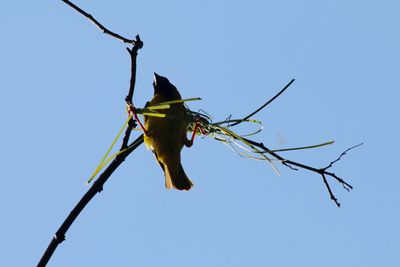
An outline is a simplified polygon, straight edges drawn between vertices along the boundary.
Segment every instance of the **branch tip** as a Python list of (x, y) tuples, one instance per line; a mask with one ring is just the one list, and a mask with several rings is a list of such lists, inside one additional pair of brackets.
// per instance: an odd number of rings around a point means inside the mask
[(348, 154), (347, 153), (347, 152), (360, 146), (364, 144), (363, 143), (359, 143), (361, 144), (358, 144), (347, 149), (343, 152), (341, 154), (336, 160), (332, 161), (329, 165), (322, 169), (325, 170), (326, 170), (332, 167), (336, 162), (340, 161), (343, 156)]
[[(107, 34), (126, 43), (135, 44), (135, 40), (132, 40), (124, 37), (111, 31), (107, 28), (104, 26), (98, 21), (90, 14), (86, 12), (70, 1), (68, 0), (61, 0), (68, 5), (76, 11), (87, 18), (88, 19), (93, 23), (105, 34)], [(141, 46), (143, 46), (143, 43), (141, 43)], [(140, 37), (139, 40), (140, 42)]]
[(330, 197), (335, 203), (340, 208), (340, 204), (337, 199), (334, 195), (327, 180), (326, 176), (330, 176), (338, 182), (348, 191), (354, 188), (351, 185), (335, 174), (326, 170), (334, 165), (333, 164), (340, 160), (343, 155), (347, 152), (363, 144), (363, 142), (355, 146), (349, 148), (344, 151), (336, 160), (331, 162), (327, 167), (323, 168), (317, 168), (297, 162), (290, 160), (284, 158), (275, 152), (264, 146), (262, 142), (260, 143), (246, 138), (242, 138), (247, 142), (255, 146), (264, 150), (264, 151), (278, 160), (285, 166), (293, 170), (297, 170), (300, 168), (308, 170), (319, 174), (322, 176), (324, 183), (329, 193)]

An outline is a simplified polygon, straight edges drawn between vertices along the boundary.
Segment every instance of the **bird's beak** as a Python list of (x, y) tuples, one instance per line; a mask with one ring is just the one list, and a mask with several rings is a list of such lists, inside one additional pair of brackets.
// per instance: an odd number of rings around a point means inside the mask
[(157, 73), (154, 72), (153, 84), (156, 86), (157, 86), (157, 83), (160, 77)]

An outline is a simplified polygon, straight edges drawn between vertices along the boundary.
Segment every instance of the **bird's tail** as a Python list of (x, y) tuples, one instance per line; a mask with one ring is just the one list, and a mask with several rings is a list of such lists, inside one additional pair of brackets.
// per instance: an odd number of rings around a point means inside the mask
[[(164, 171), (165, 171), (165, 185), (167, 189), (174, 188), (180, 190), (190, 190), (193, 185), (193, 184), (190, 180), (185, 173), (181, 164), (179, 164), (179, 169), (177, 168), (168, 168), (168, 166), (167, 165)], [(176, 169), (177, 170), (172, 170), (172, 169)]]

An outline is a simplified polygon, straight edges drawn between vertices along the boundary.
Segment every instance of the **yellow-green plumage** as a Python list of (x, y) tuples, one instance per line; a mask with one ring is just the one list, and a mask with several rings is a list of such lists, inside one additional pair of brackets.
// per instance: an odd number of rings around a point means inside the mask
[[(162, 118), (150, 116), (145, 116), (145, 126), (147, 133), (144, 137), (144, 141), (147, 147), (155, 153), (156, 158), (164, 172), (165, 176), (165, 184), (166, 188), (174, 188), (180, 190), (189, 190), (193, 185), (182, 168), (180, 154), (183, 145), (187, 143), (186, 130), (187, 132), (187, 123), (185, 117), (185, 109), (183, 103), (171, 104), (169, 109), (162, 110), (158, 111), (167, 115), (166, 117)], [(146, 106), (153, 106), (163, 102), (175, 100), (180, 100), (181, 96), (175, 86), (170, 83), (167, 78), (160, 76), (155, 73), (154, 84), (153, 82), (154, 91), (154, 95), (151, 101), (146, 104)]]

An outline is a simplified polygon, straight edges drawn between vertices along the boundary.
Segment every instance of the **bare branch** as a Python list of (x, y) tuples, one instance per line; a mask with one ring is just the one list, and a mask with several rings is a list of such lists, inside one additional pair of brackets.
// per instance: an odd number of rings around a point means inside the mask
[(143, 143), (143, 134), (135, 140), (129, 148), (122, 153), (117, 156), (103, 172), (72, 210), (62, 224), (55, 234), (48, 247), (39, 262), (37, 266), (46, 266), (46, 265), (56, 249), (59, 244), (65, 240), (65, 235), (69, 228), (85, 207), (96, 194), (102, 191), (104, 184), (113, 173), (126, 158), (129, 154), (133, 152), (137, 147)]
[(141, 40), (139, 35), (136, 35), (135, 45), (131, 49), (127, 48), (127, 50), (129, 53), (131, 57), (131, 73), (135, 75), (131, 75), (129, 91), (127, 96), (126, 96), (125, 100), (128, 104), (132, 104), (132, 100), (134, 92), (135, 84), (136, 80), (136, 67), (137, 69), (136, 59), (138, 50), (142, 48), (143, 47), (143, 43)]
[[(131, 120), (124, 136), (120, 150), (121, 151), (102, 173), (69, 214), (61, 226), (57, 231), (40, 260), (37, 266), (46, 266), (51, 257), (58, 246), (61, 243), (65, 240), (65, 235), (69, 228), (85, 207), (92, 199), (95, 195), (103, 190), (103, 186), (108, 179), (120, 165), (137, 147), (143, 143), (143, 135), (141, 135), (133, 142), (128, 147), (128, 144), (131, 132), (131, 128), (135, 126), (133, 120)], [(129, 54), (130, 52), (132, 66), (131, 69), (131, 77), (129, 90), (125, 100), (128, 104), (132, 103), (136, 78), (136, 61), (138, 49), (143, 48), (143, 43), (140, 39), (139, 35), (137, 35), (135, 40), (130, 40), (112, 32), (107, 29), (89, 14), (84, 11), (69, 1), (63, 0), (63, 1), (80, 13), (88, 18), (98, 27), (103, 30), (103, 32), (108, 34), (127, 43), (130, 43), (134, 45), (132, 49), (128, 49)]]
[(328, 166), (323, 169), (326, 170), (332, 167), (334, 163), (335, 163), (341, 159), (344, 155), (346, 155), (347, 152), (359, 146), (363, 145), (363, 143), (361, 143), (356, 145), (352, 147), (351, 147), (346, 150), (335, 160), (331, 162)]
[[(131, 105), (133, 101), (133, 97), (136, 80), (136, 76), (137, 62), (136, 64), (137, 54), (138, 50), (142, 48), (143, 47), (143, 43), (141, 40), (139, 35), (136, 36), (135, 44), (132, 48), (132, 49), (127, 48), (128, 53), (129, 52), (131, 59), (131, 75), (130, 84), (127, 96), (125, 97), (125, 101), (127, 105)], [(136, 122), (132, 119), (130, 119), (123, 140), (120, 151), (121, 150), (125, 149), (128, 145), (129, 140), (132, 129), (136, 127)]]
[(245, 121), (260, 111), (272, 102), (284, 92), (295, 80), (296, 79), (292, 79), (286, 86), (273, 97), (260, 107), (256, 110), (242, 119), (237, 122), (236, 122), (229, 126), (231, 126), (231, 127), (241, 123), (241, 122)]
[(339, 203), (337, 199), (332, 192), (330, 187), (329, 183), (328, 183), (324, 173), (321, 174), (321, 175), (325, 184), (330, 195), (331, 201), (332, 199), (339, 208), (341, 204)]
[(327, 167), (323, 168), (316, 168), (300, 163), (290, 160), (284, 158), (278, 154), (265, 147), (263, 143), (258, 143), (250, 139), (242, 138), (247, 142), (253, 145), (262, 149), (267, 153), (279, 160), (282, 164), (294, 170), (299, 170), (296, 168), (292, 166), (294, 166), (311, 171), (317, 173), (321, 175), (329, 193), (331, 198), (339, 208), (340, 204), (337, 199), (334, 195), (332, 191), (326, 178), (327, 175), (333, 178), (338, 182), (348, 191), (354, 188), (341, 178), (331, 172), (328, 172), (327, 169), (332, 167), (334, 163), (340, 160), (350, 150), (362, 145), (362, 143), (345, 150), (336, 160), (330, 163)]
[(299, 169), (294, 167), (290, 165), (285, 161), (281, 161), (282, 164), (291, 169), (295, 171), (298, 171)]
[(61, 0), (65, 3), (90, 20), (92, 22), (104, 33), (109, 35), (124, 42), (124, 43), (135, 44), (137, 40), (133, 39), (129, 39), (124, 37), (109, 30), (99, 22), (90, 14), (86, 12), (68, 0)]

